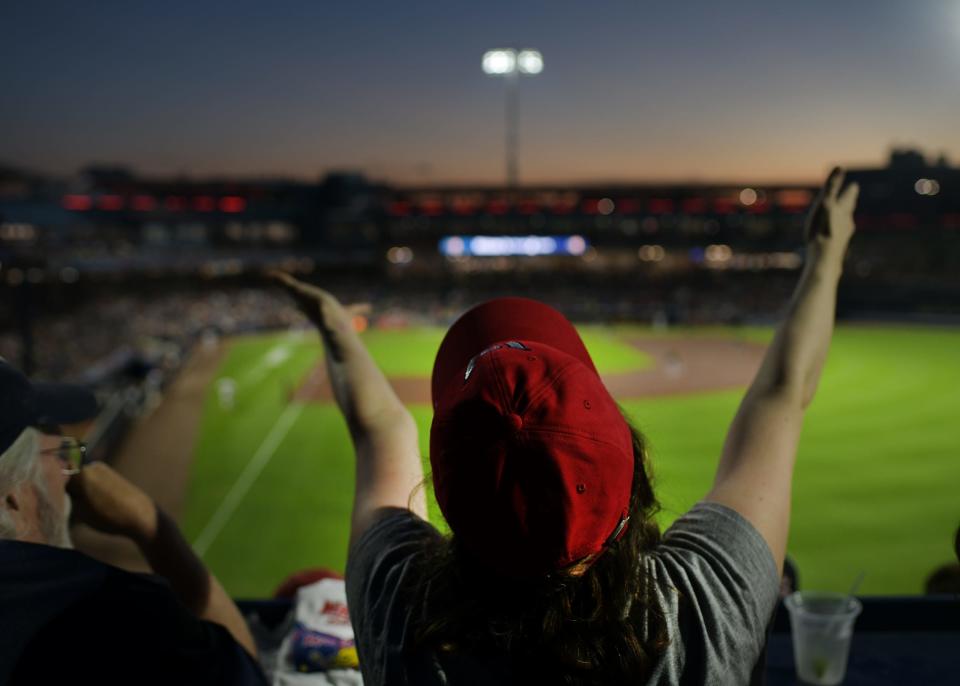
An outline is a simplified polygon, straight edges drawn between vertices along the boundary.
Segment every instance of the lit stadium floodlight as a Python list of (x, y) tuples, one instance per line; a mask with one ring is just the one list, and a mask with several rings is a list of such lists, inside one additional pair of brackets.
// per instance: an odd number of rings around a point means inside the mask
[(518, 54), (516, 59), (517, 67), (521, 73), (533, 75), (541, 73), (543, 69), (543, 61), (541, 53), (535, 50), (523, 50)]
[(515, 50), (509, 50), (499, 49), (489, 51), (484, 54), (482, 62), (483, 71), (487, 74), (492, 75), (500, 75), (510, 73), (515, 70), (517, 62), (517, 56)]
[(506, 178), (508, 187), (514, 188), (517, 184), (518, 104), (517, 89), (520, 75), (536, 75), (543, 71), (543, 58), (540, 52), (532, 49), (517, 50), (510, 48), (502, 48), (488, 51), (483, 55), (482, 66), (484, 73), (495, 76), (504, 76), (507, 82), (506, 99)]

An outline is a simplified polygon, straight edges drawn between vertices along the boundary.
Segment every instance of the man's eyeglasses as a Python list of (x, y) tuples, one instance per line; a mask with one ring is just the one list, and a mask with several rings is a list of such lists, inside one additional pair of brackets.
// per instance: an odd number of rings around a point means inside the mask
[(73, 475), (79, 473), (86, 460), (87, 447), (85, 443), (76, 439), (69, 437), (64, 437), (59, 447), (55, 448), (40, 450), (40, 454), (55, 454), (62, 463), (62, 470), (64, 475)]

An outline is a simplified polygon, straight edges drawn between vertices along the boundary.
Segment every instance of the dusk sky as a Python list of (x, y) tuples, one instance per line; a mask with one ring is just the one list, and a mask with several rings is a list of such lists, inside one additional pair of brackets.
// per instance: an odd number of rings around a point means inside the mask
[(60, 174), (94, 162), (128, 165), (145, 174), (315, 177), (330, 169), (353, 169), (396, 183), (501, 182), (504, 176), (504, 82), (480, 72), (482, 52), (500, 46), (533, 47), (543, 52), (545, 71), (520, 83), (520, 175), (521, 183), (613, 180), (804, 181), (819, 179), (832, 163), (881, 165), (892, 145), (913, 145), (960, 163), (960, 0), (860, 0), (787, 2), (493, 1), (350, 2), (286, 1), (51, 2), (4, 2), (0, 11), (0, 162)]

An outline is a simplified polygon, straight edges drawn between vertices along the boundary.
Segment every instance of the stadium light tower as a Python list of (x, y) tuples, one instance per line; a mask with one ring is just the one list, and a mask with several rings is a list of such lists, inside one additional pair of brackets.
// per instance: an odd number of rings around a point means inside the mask
[(507, 86), (506, 91), (506, 181), (509, 188), (517, 187), (518, 168), (517, 159), (518, 135), (518, 84), (521, 75), (537, 75), (543, 70), (543, 59), (540, 52), (528, 49), (520, 50), (510, 48), (490, 50), (483, 55), (482, 64), (483, 71), (488, 75), (505, 77)]

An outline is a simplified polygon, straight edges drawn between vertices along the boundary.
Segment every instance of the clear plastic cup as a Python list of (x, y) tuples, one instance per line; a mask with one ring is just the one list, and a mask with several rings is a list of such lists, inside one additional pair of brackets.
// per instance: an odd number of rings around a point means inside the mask
[(798, 679), (803, 683), (819, 686), (835, 686), (842, 683), (845, 675), (855, 619), (862, 610), (862, 604), (855, 598), (844, 594), (804, 591), (791, 594), (784, 601), (790, 616), (794, 657)]

